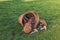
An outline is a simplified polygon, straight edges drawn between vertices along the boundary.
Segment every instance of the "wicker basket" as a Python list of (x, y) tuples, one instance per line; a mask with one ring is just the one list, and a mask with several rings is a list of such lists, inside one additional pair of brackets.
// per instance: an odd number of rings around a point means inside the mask
[(25, 16), (30, 15), (28, 16), (33, 16), (35, 19), (35, 23), (34, 27), (35, 29), (39, 21), (39, 17), (38, 13), (37, 13), (33, 11), (28, 11), (30, 12), (27, 12), (19, 16), (18, 21), (24, 28), (24, 24), (23, 21)]

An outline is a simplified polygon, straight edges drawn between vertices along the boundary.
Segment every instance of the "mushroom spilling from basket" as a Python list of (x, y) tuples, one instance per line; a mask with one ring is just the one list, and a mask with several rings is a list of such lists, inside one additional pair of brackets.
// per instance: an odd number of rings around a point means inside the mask
[(19, 16), (18, 21), (22, 26), (23, 28), (23, 32), (27, 33), (27, 34), (31, 33), (30, 34), (37, 32), (39, 31), (37, 30), (46, 30), (47, 29), (46, 25), (47, 27), (47, 22), (46, 24), (45, 20), (39, 19), (39, 14), (38, 13), (33, 11), (28, 11), (30, 12), (27, 12)]

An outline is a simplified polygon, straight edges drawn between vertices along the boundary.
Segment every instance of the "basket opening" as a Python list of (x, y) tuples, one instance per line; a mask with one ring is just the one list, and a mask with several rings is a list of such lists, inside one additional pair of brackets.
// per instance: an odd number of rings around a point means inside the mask
[(23, 25), (24, 25), (29, 21), (27, 20), (32, 19), (33, 22), (35, 18), (33, 14), (31, 13), (28, 14), (24, 15), (23, 19), (22, 23), (23, 21)]

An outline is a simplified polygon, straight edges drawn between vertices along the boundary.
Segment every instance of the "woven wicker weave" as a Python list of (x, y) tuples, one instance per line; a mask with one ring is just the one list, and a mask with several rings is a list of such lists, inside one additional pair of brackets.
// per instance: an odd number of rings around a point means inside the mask
[(39, 16), (36, 12), (30, 11), (28, 12), (27, 12), (19, 16), (18, 21), (22, 26), (24, 26), (23, 21), (23, 17), (28, 14), (30, 14), (34, 15), (36, 23), (35, 22), (35, 27), (36, 27), (39, 21)]
[[(30, 11), (28, 12), (27, 12), (19, 16), (18, 21), (24, 28), (23, 18), (24, 20), (24, 18), (27, 14), (31, 16), (31, 15), (36, 19), (34, 20), (35, 22), (34, 28), (36, 28), (39, 21), (39, 16), (36, 12)], [(30, 27), (28, 25), (24, 25), (26, 26)], [(26, 24), (26, 23), (25, 22), (25, 24)], [(25, 28), (26, 28), (27, 27), (25, 27)], [(30, 32), (30, 31), (29, 30), (29, 32)], [(25, 31), (25, 33), (26, 33), (26, 32)], [(27, 31), (27, 33), (28, 33), (28, 32)]]

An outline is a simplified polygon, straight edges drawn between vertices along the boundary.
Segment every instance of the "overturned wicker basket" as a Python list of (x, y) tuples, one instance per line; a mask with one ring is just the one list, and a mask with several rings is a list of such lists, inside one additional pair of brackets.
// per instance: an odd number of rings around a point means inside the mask
[[(25, 25), (29, 20), (30, 19), (33, 17), (34, 17), (35, 24), (34, 25), (34, 30), (36, 28), (39, 21), (39, 16), (36, 12), (32, 11), (28, 11), (30, 12), (27, 12), (19, 16), (18, 21), (24, 28)], [(28, 19), (25, 23), (24, 19), (27, 19), (25, 17), (29, 18)], [(30, 28), (28, 32), (24, 32), (26, 33), (29, 33), (30, 32)], [(28, 27), (29, 27), (29, 26), (28, 25)]]

